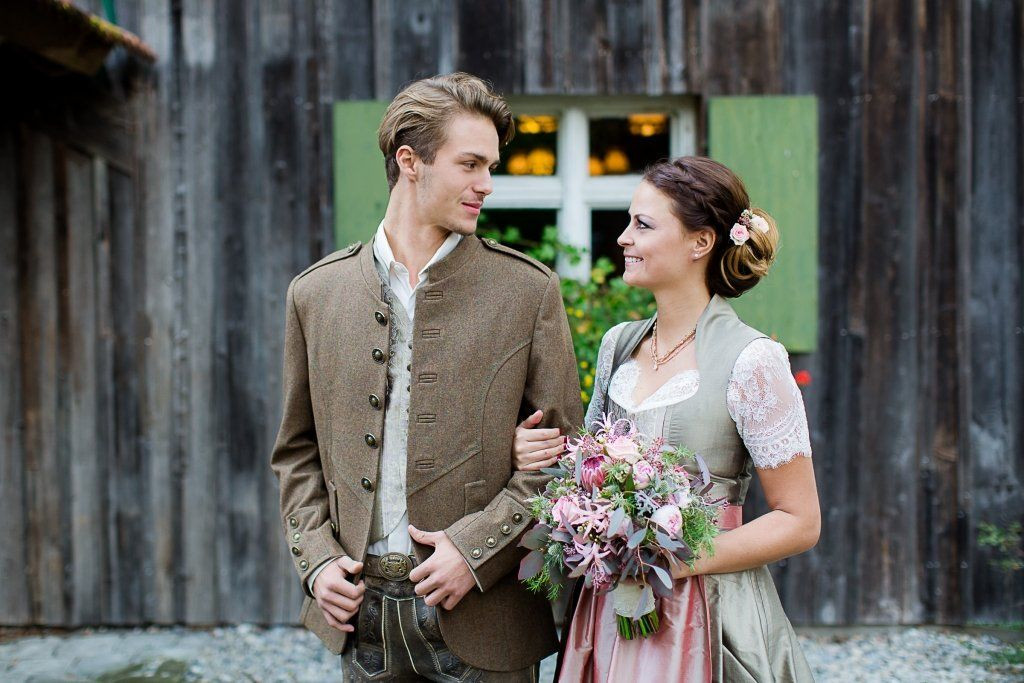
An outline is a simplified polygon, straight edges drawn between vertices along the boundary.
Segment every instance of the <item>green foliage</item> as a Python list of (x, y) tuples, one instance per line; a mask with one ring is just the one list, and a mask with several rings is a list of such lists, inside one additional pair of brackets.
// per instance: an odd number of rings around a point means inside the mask
[(1024, 547), (1022, 547), (1022, 523), (1014, 522), (1004, 528), (988, 522), (982, 522), (978, 528), (979, 534), (978, 541), (981, 546), (994, 548), (996, 556), (990, 561), (993, 565), (1008, 573), (1016, 572), (1024, 569)]
[[(607, 330), (620, 322), (648, 318), (656, 311), (652, 295), (646, 290), (629, 286), (619, 277), (611, 277), (616, 267), (607, 259), (602, 257), (594, 263), (588, 280), (583, 282), (567, 278), (561, 281), (562, 293), (573, 341), (580, 377), (582, 402), (589, 403), (594, 383), (594, 366), (602, 337)], [(560, 255), (572, 263), (578, 263), (583, 254), (582, 250), (559, 241), (556, 226), (546, 226), (539, 241), (525, 239), (518, 227), (499, 229), (488, 225), (482, 216), (480, 234), (517, 249), (553, 268)]]

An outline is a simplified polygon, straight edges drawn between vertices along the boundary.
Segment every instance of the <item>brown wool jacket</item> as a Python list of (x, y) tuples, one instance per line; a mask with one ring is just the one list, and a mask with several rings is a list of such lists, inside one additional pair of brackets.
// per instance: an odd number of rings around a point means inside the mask
[[(544, 486), (545, 475), (512, 471), (512, 450), (515, 424), (538, 408), (544, 410), (543, 427), (559, 427), (564, 435), (575, 431), (582, 422), (579, 380), (558, 277), (539, 262), (492, 241), (468, 236), (446, 257), (431, 267), (427, 282), (416, 292), (407, 466), (407, 506), (410, 522), (420, 530), (444, 530), (471, 565), (483, 590), (472, 589), (452, 611), (438, 610), (443, 638), (455, 655), (481, 669), (512, 671), (529, 666), (557, 648), (550, 607), (542, 597), (529, 593), (517, 579), (518, 564), (525, 551), (517, 546), (520, 536), (532, 524), (524, 501)], [(343, 554), (362, 561), (368, 545), (384, 422), (390, 321), (371, 247), (355, 244), (318, 262), (295, 278), (288, 289), (283, 382), (283, 418), (270, 463), (280, 482), (282, 520), (290, 552), (306, 595), (301, 620), (336, 654), (344, 647), (346, 634), (329, 626), (305, 585), (309, 574), (326, 558)], [(416, 544), (415, 553), (422, 562), (430, 548)]]

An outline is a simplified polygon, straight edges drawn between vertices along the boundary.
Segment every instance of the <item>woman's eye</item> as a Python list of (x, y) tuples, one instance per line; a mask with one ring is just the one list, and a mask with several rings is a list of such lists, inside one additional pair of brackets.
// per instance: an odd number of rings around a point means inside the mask
[(636, 222), (639, 229), (650, 229), (650, 226), (643, 221), (637, 218)]

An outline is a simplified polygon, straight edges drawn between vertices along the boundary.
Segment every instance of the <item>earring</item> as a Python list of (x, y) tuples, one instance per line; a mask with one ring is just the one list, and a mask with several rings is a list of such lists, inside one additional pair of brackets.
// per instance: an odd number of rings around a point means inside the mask
[(698, 252), (694, 252), (693, 255), (693, 260), (697, 260), (700, 258), (700, 254)]

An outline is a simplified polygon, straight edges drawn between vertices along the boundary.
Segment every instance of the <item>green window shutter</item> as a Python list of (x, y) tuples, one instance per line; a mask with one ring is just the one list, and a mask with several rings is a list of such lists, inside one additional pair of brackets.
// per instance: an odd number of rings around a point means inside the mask
[(708, 132), (709, 156), (725, 164), (742, 178), (754, 205), (764, 208), (776, 219), (780, 233), (780, 249), (776, 261), (767, 277), (751, 290), (732, 302), (739, 316), (748, 324), (782, 342), (790, 352), (809, 352), (815, 349), (817, 338), (818, 293), (817, 280), (818, 258), (818, 122), (816, 97), (811, 96), (712, 97), (708, 104)]
[(377, 129), (389, 103), (376, 101), (339, 101), (334, 103), (333, 116), (334, 226), (336, 245), (339, 249), (357, 240), (365, 242), (372, 237), (386, 210), (389, 195), (382, 155), (377, 144)]

